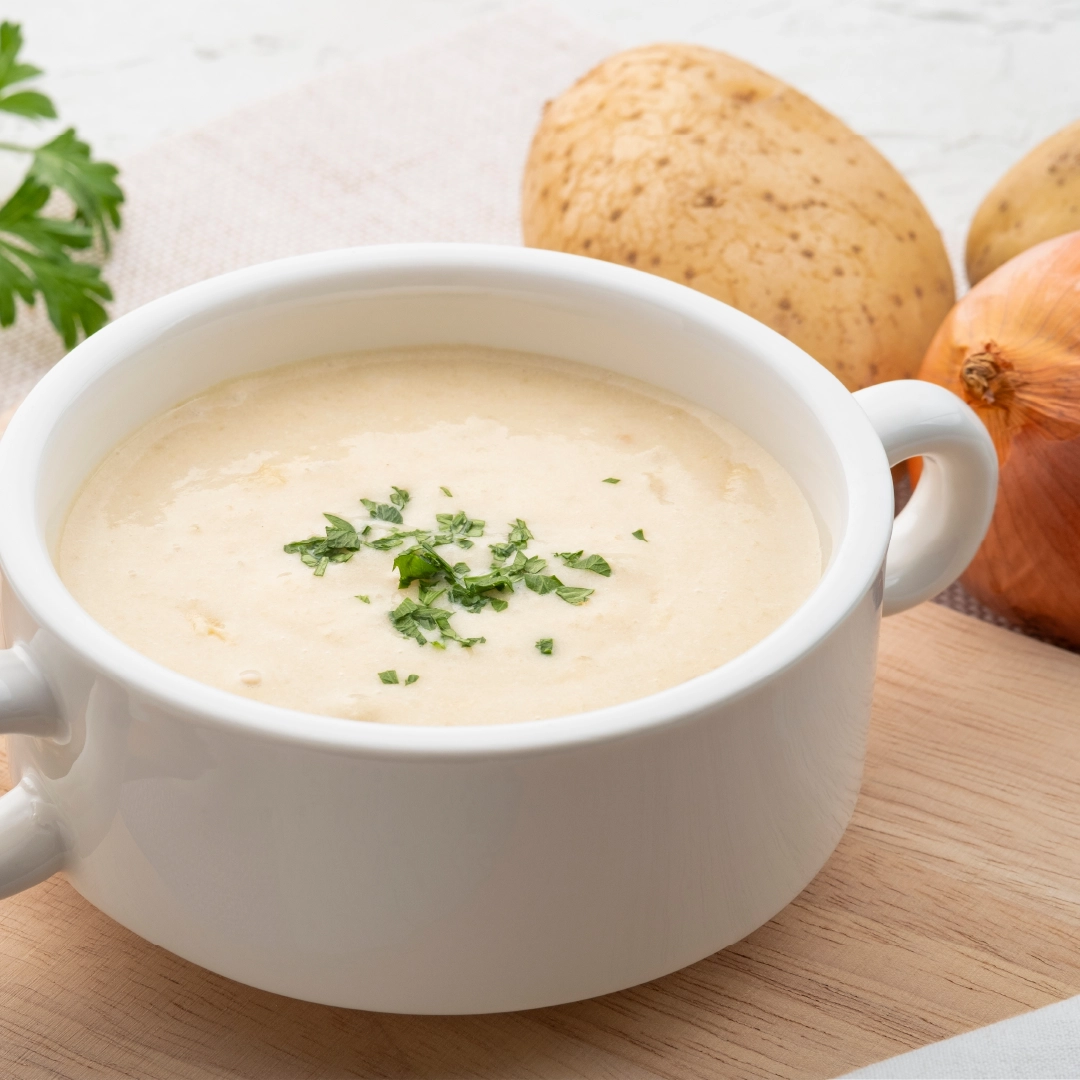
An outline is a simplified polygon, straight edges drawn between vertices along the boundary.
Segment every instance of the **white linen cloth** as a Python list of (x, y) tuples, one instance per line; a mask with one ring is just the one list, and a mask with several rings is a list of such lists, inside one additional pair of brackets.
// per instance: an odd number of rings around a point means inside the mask
[[(391, 242), (451, 240), (519, 244), (519, 194), (522, 166), (542, 105), (615, 48), (544, 7), (530, 6), (398, 57), (330, 76), (239, 111), (199, 130), (166, 141), (124, 163), (125, 224), (105, 273), (117, 296), (111, 312), (117, 316), (161, 295), (204, 278), (264, 260), (328, 248)], [(1080, 997), (913, 1052), (850, 1075), (857, 1077), (1080, 1077)], [(0, 413), (19, 400), (64, 351), (39, 304), (0, 336)]]

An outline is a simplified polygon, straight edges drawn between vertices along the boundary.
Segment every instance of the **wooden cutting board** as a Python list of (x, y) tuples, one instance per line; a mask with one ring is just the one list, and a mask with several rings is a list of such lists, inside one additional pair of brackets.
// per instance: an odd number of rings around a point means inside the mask
[(257, 991), (202, 970), (134, 936), (91, 907), (59, 877), (0, 904), (0, 1073), (4, 1078), (117, 1076), (154, 1080), (182, 1077), (306, 1078), (369, 1077), (615, 1078), (830, 1077), (880, 1059), (1080, 992), (1080, 657), (926, 603), (914, 611), (886, 620), (865, 781), (855, 818), (833, 857), (808, 889), (769, 924), (725, 951), (664, 979), (604, 998), (520, 1014), (457, 1018), (387, 1016), (312, 1005)]

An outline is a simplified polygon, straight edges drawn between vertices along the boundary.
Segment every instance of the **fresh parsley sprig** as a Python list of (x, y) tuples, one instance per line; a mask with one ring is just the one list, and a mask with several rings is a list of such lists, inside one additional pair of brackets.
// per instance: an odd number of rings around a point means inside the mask
[[(125, 196), (116, 181), (118, 170), (113, 164), (94, 160), (89, 145), (79, 139), (73, 127), (39, 146), (0, 141), (0, 150), (29, 156), (29, 167), (19, 187), (0, 207), (0, 327), (12, 326), (17, 316), (17, 298), (32, 306), (40, 295), (51, 322), (69, 348), (104, 325), (108, 317), (102, 302), (113, 299), (111, 290), (102, 278), (99, 264), (91, 258), (76, 260), (71, 253), (86, 252), (97, 243), (104, 255), (110, 250), (111, 232), (121, 228), (120, 206)], [(33, 122), (58, 117), (51, 98), (24, 85), (42, 74), (41, 69), (20, 60), (23, 39), (20, 25), (5, 21), (0, 26), (0, 110)], [(55, 190), (66, 195), (75, 209), (69, 218), (44, 213)]]

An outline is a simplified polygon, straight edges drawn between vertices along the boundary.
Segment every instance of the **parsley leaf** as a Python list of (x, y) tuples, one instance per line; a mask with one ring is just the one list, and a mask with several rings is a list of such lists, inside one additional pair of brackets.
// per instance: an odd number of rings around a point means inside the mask
[(471, 537), (483, 537), (486, 521), (478, 519), (470, 519), (462, 510), (454, 514), (436, 514), (436, 519), (440, 530), (433, 539), (433, 543), (439, 545), (454, 543), (465, 550), (474, 546)]
[(379, 678), (383, 684), (399, 684), (399, 679), (396, 670), (392, 669), (377, 673)]
[[(17, 316), (17, 298), (32, 306), (40, 295), (49, 318), (69, 349), (108, 321), (103, 304), (113, 296), (93, 258), (76, 260), (71, 253), (88, 251), (97, 240), (103, 253), (110, 249), (110, 231), (121, 227), (119, 208), (125, 197), (116, 182), (116, 166), (93, 160), (89, 146), (70, 128), (38, 147), (0, 141), (0, 150), (27, 155), (31, 161), (21, 184), (0, 207), (0, 327), (12, 326)], [(5, 21), (0, 26), (0, 110), (30, 120), (56, 118), (56, 110), (48, 96), (20, 85), (42, 74), (39, 68), (19, 60), (23, 40), (20, 25)], [(43, 212), (54, 190), (63, 191), (75, 206), (71, 218), (46, 216)]]
[(534, 539), (533, 535), (525, 523), (522, 519), (517, 519), (511, 527), (508, 539), (509, 543), (514, 545), (520, 549), (526, 547), (529, 540)]
[(315, 576), (323, 577), (330, 562), (341, 563), (349, 561), (361, 547), (363, 542), (353, 526), (348, 521), (331, 514), (323, 514), (331, 524), (326, 528), (324, 537), (312, 536), (306, 540), (291, 542), (283, 546), (287, 554), (298, 554), (305, 565), (313, 567)]
[(562, 586), (555, 589), (556, 594), (565, 601), (575, 606), (579, 606), (587, 601), (595, 590), (584, 588)]
[(324, 513), (324, 517), (331, 523), (331, 528), (326, 529), (326, 541), (328, 545), (346, 548), (354, 551), (359, 549), (360, 543), (356, 530), (348, 521), (328, 513)]
[(439, 573), (440, 568), (436, 562), (427, 558), (419, 548), (415, 547), (399, 555), (394, 560), (393, 565), (400, 575), (399, 588), (406, 588), (414, 581), (434, 578)]
[(362, 497), (360, 501), (369, 512), (371, 518), (378, 520), (387, 521), (397, 524), (403, 524), (403, 518), (399, 507), (392, 504), (380, 504)]
[(509, 542), (494, 544), (488, 545), (494, 556), (500, 562), (512, 556), (517, 550), (517, 546)]
[(123, 192), (115, 182), (119, 170), (113, 164), (92, 161), (90, 145), (78, 139), (74, 128), (70, 128), (35, 150), (29, 176), (46, 186), (64, 191), (75, 205), (77, 218), (89, 227), (100, 240), (106, 252), (110, 249), (109, 228), (118, 229), (121, 223), (119, 207), (124, 200)]
[(601, 482), (605, 483), (615, 485), (621, 482), (620, 478), (608, 477)]
[(541, 595), (554, 592), (564, 587), (562, 582), (554, 575), (547, 576), (538, 574), (526, 574), (524, 577), (524, 582), (529, 589)]
[(636, 538), (642, 541), (648, 542), (644, 535), (643, 529), (638, 529), (631, 534)]
[(41, 69), (29, 64), (19, 62), (17, 58), (23, 43), (21, 26), (5, 21), (0, 27), (0, 110), (29, 119), (54, 119), (57, 115), (54, 105), (47, 96), (37, 91), (23, 89), (7, 94), (8, 89), (42, 74)]
[(553, 638), (544, 638), (539, 640), (535, 643), (535, 647), (539, 650), (542, 655), (548, 656), (552, 655), (553, 649)]
[(44, 301), (50, 320), (69, 348), (76, 344), (80, 334), (88, 336), (104, 325), (108, 317), (101, 303), (112, 299), (112, 291), (102, 279), (100, 269), (91, 263), (74, 261), (69, 252), (88, 249), (94, 240), (91, 231), (79, 221), (47, 217), (40, 213), (50, 197), (51, 189), (28, 176), (0, 209), (0, 327), (12, 326), (16, 317), (16, 295), (31, 306), (39, 293)]
[(391, 534), (379, 538), (373, 541), (368, 542), (368, 546), (375, 550), (384, 551), (391, 550), (404, 544), (404, 540), (398, 535)]
[(452, 493), (446, 486), (440, 486), (440, 490), (442, 491), (445, 496), (453, 498)]
[(411, 685), (419, 680), (420, 676), (416, 674), (411, 674), (407, 676), (405, 681), (405, 685)]
[(369, 595), (360, 594), (356, 594), (355, 598), (366, 604), (370, 605), (371, 601)]
[(566, 552), (556, 553), (557, 557), (563, 560), (564, 564), (570, 568), (588, 570), (606, 577), (611, 577), (611, 567), (603, 557), (597, 554), (591, 555), (583, 559), (583, 550), (572, 553)]

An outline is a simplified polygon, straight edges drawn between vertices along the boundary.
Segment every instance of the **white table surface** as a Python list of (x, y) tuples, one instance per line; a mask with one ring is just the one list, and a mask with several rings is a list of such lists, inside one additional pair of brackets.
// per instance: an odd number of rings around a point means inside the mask
[[(997, 177), (1028, 148), (1080, 115), (1080, 4), (1075, 0), (551, 0), (587, 28), (626, 46), (662, 39), (686, 39), (730, 51), (793, 83), (869, 138), (900, 168), (927, 203), (957, 262), (971, 213)], [(4, 16), (24, 23), (27, 57), (47, 71), (46, 87), (58, 102), (63, 119), (75, 124), (101, 155), (121, 159), (167, 135), (190, 129), (244, 104), (344, 65), (387, 55), (522, 5), (521, 0), (155, 0), (6, 0)]]

